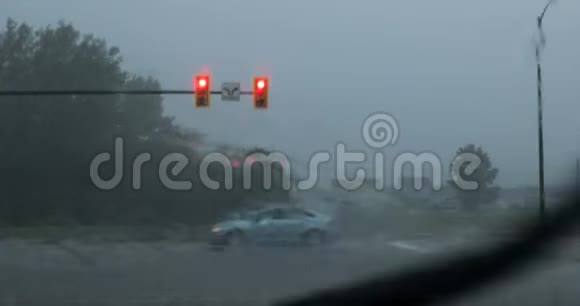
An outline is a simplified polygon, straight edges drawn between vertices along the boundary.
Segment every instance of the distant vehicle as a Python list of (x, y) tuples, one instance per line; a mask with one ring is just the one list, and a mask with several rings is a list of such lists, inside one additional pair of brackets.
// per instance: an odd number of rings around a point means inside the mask
[(270, 207), (253, 211), (231, 215), (229, 219), (213, 226), (211, 232), (210, 245), (215, 247), (249, 245), (295, 245), (316, 246), (329, 243), (336, 239), (337, 234), (333, 219), (314, 210), (292, 207)]

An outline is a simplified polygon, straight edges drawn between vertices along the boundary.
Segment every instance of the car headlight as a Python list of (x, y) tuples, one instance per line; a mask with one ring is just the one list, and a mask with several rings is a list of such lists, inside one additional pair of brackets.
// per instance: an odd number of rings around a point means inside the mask
[(222, 228), (218, 226), (214, 226), (213, 228), (212, 226), (211, 232), (217, 233), (215, 232), (221, 232), (223, 229)]

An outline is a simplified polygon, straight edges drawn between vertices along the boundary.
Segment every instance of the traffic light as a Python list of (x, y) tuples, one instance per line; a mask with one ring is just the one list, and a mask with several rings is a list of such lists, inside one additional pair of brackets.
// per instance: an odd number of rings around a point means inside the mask
[(260, 109), (268, 109), (268, 100), (269, 82), (268, 78), (264, 77), (255, 77), (254, 80), (254, 107)]
[(210, 106), (210, 95), (211, 97), (210, 76), (208, 75), (197, 75), (194, 79), (195, 102), (195, 106), (199, 108), (204, 108)]

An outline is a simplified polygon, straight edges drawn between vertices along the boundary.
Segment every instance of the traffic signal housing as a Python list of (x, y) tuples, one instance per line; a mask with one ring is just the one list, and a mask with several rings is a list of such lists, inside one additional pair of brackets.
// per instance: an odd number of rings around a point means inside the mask
[(195, 106), (199, 108), (206, 108), (210, 106), (211, 87), (210, 76), (208, 75), (197, 75), (194, 79), (194, 88), (195, 102)]
[(269, 104), (268, 97), (269, 86), (269, 82), (268, 78), (264, 77), (255, 77), (254, 80), (254, 107), (258, 109), (267, 109)]

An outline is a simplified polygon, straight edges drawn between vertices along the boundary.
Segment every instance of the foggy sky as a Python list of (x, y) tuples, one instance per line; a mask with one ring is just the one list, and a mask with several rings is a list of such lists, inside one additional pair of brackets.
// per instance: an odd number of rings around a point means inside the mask
[[(191, 96), (166, 96), (165, 110), (181, 123), (207, 133), (209, 141), (261, 146), (283, 151), (302, 162), (318, 150), (331, 150), (338, 141), (345, 142), (349, 149), (365, 149), (360, 134), (364, 118), (377, 110), (393, 114), (399, 122), (400, 133), (399, 142), (383, 151), (390, 158), (403, 151), (433, 151), (447, 163), (459, 146), (472, 142), (487, 149), (500, 172), (498, 182), (505, 185), (532, 184), (537, 183), (537, 117), (535, 64), (533, 46), (535, 18), (546, 2), (538, 0), (501, 0), (339, 1), (270, 1), (266, 0), (228, 1), (140, 1), (8, 0), (3, 2), (0, 17), (3, 23), (9, 17), (37, 26), (57, 23), (60, 18), (71, 22), (82, 32), (94, 34), (121, 48), (126, 70), (157, 77), (166, 89), (190, 89), (192, 75), (206, 69), (211, 71), (214, 89), (219, 89), (221, 81), (240, 81), (245, 89), (249, 89), (253, 76), (260, 74), (271, 76), (270, 110), (255, 111), (248, 96), (240, 102), (222, 102), (219, 97), (212, 97), (212, 107), (206, 110), (194, 109)], [(580, 149), (580, 39), (580, 1), (561, 0), (547, 13), (544, 24), (547, 40), (543, 63), (545, 84), (544, 125), (547, 183), (554, 183), (572, 171)]]

